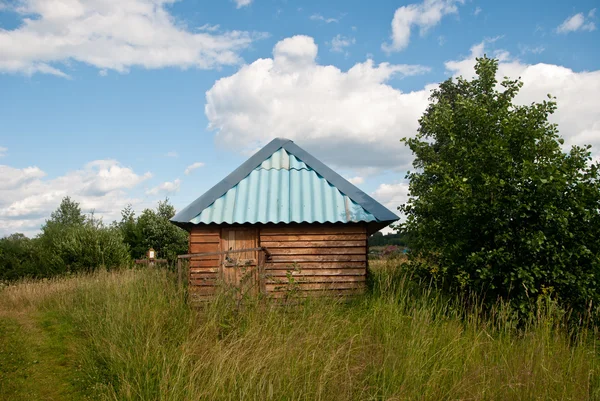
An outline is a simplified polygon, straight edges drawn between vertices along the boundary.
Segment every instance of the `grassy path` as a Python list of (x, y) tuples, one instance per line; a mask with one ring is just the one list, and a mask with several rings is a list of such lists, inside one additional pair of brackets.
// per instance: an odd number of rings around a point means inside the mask
[(37, 400), (83, 400), (77, 388), (78, 372), (73, 361), (72, 343), (73, 337), (72, 329), (66, 324), (59, 321), (51, 313), (42, 314), (34, 310), (14, 312), (0, 311), (0, 400), (22, 401)]

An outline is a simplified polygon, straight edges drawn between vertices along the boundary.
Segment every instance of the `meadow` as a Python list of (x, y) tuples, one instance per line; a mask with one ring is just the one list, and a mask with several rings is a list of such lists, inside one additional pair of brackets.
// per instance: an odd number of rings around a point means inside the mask
[(34, 281), (22, 281), (0, 289), (0, 400), (422, 400), (600, 400), (600, 359), (595, 328), (566, 329), (565, 316), (549, 302), (529, 322), (516, 321), (508, 308), (500, 304), (485, 314), (475, 301), (468, 311), (457, 301), (442, 297), (426, 285), (416, 285), (395, 261), (371, 263), (371, 291), (353, 300), (311, 299), (280, 303), (249, 299), (240, 304), (226, 292), (211, 303), (192, 309), (170, 272), (157, 269), (124, 269)]

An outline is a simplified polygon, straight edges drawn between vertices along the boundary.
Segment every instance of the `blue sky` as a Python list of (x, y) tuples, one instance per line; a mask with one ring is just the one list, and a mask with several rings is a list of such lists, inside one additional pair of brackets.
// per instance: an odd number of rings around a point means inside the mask
[[(547, 92), (557, 96), (560, 110), (554, 118), (568, 144), (600, 144), (600, 113), (596, 96), (600, 88), (600, 16), (594, 1), (549, 2), (545, 1), (465, 1), (447, 0), (395, 1), (312, 1), (243, 0), (214, 2), (185, 0), (0, 0), (0, 235), (18, 231), (33, 235), (64, 195), (72, 195), (87, 212), (94, 210), (108, 222), (119, 217), (119, 210), (129, 202), (139, 211), (168, 196), (180, 210), (244, 161), (255, 150), (277, 136), (289, 137), (393, 210), (406, 199), (407, 189), (404, 176), (412, 157), (398, 140), (414, 133), (432, 87), (451, 76), (471, 75), (475, 57), (484, 53), (500, 58), (500, 75), (522, 76), (525, 86), (518, 100), (524, 103), (542, 100)], [(201, 166), (184, 173), (194, 163)]]

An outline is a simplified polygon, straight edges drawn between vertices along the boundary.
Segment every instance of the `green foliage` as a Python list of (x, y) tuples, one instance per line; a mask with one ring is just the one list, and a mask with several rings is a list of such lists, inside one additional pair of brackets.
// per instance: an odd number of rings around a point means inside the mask
[(125, 243), (129, 245), (130, 253), (132, 258), (144, 258), (148, 249), (153, 248), (157, 251), (160, 258), (166, 258), (172, 263), (176, 261), (177, 255), (187, 253), (188, 247), (188, 233), (184, 230), (176, 226), (169, 221), (175, 214), (175, 208), (170, 204), (168, 198), (158, 203), (157, 210), (145, 209), (137, 219), (130, 205), (122, 211), (122, 218), (118, 226), (122, 233)]
[(600, 213), (600, 189), (597, 166), (591, 163), (589, 147), (574, 146), (568, 153), (562, 152), (557, 126), (548, 122), (548, 118), (557, 108), (553, 99), (525, 106), (514, 105), (513, 101), (522, 86), (521, 81), (506, 79), (501, 83), (502, 90), (497, 90), (497, 60), (485, 58), (478, 59), (475, 69), (478, 77), (471, 81), (460, 78), (444, 82), (431, 96), (432, 102), (421, 119), (417, 137), (404, 140), (415, 155), (414, 172), (408, 174), (411, 198), (401, 209), (408, 216), (404, 229), (411, 233), (410, 253), (414, 259), (423, 262), (420, 271), (451, 293), (476, 292), (483, 295), (488, 305), (500, 298), (509, 299), (519, 312), (527, 315), (538, 297), (550, 297), (581, 315), (600, 303)]
[(127, 246), (124, 242), (121, 232), (117, 228), (104, 226), (102, 222), (93, 218), (86, 218), (85, 223), (78, 225), (48, 225), (43, 229), (43, 233), (39, 238), (42, 244), (45, 255), (48, 259), (47, 263), (51, 270), (51, 275), (69, 272), (91, 271), (101, 267), (114, 268), (129, 264), (129, 255)]
[(88, 217), (82, 214), (78, 203), (67, 197), (62, 200), (57, 210), (53, 212), (42, 228), (41, 233), (37, 238), (30, 239), (21, 234), (16, 234), (0, 239), (0, 280), (14, 280), (25, 277), (42, 278), (61, 274), (95, 270), (100, 267), (113, 268), (129, 264), (129, 254), (127, 246), (124, 242), (121, 232), (118, 228), (105, 226), (100, 220), (95, 219), (92, 215)]
[(384, 234), (380, 232), (377, 232), (368, 238), (368, 246), (385, 246), (389, 245), (406, 246), (408, 242), (407, 234), (403, 233), (396, 233)]
[(36, 277), (39, 269), (42, 263), (41, 253), (39, 249), (37, 240), (27, 238), (24, 234), (17, 233), (0, 239), (0, 280), (15, 280), (22, 277)]

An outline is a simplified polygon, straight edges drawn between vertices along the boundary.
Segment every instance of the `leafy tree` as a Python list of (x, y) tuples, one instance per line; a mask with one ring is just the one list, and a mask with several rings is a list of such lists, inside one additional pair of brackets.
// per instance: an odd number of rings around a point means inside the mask
[(93, 271), (99, 267), (114, 268), (129, 264), (129, 254), (127, 246), (123, 240), (121, 231), (114, 227), (107, 227), (92, 215), (88, 217), (82, 214), (78, 203), (67, 197), (62, 200), (57, 210), (52, 213), (50, 218), (42, 228), (42, 232), (37, 240), (40, 251), (44, 254), (43, 264), (39, 267), (37, 276), (50, 276), (70, 272)]
[(65, 226), (78, 226), (82, 225), (85, 221), (85, 217), (82, 213), (79, 204), (71, 199), (68, 195), (67, 197), (63, 198), (59, 206), (55, 211), (51, 213), (51, 218), (46, 223), (46, 225), (51, 224), (57, 224)]
[(170, 204), (168, 198), (163, 201), (160, 201), (156, 210), (146, 209), (136, 218), (134, 213), (130, 205), (122, 211), (122, 220), (118, 225), (122, 232), (125, 240), (130, 249), (131, 257), (136, 258), (140, 258), (144, 257), (148, 249), (152, 248), (156, 250), (160, 258), (166, 258), (173, 263), (176, 259), (177, 255), (187, 253), (188, 247), (188, 233), (180, 228), (174, 225), (169, 221), (175, 214), (175, 208)]
[(597, 165), (592, 164), (589, 147), (574, 146), (567, 154), (561, 150), (563, 139), (559, 137), (557, 126), (548, 122), (548, 117), (557, 109), (553, 98), (526, 106), (515, 105), (513, 101), (522, 86), (522, 82), (505, 78), (499, 88), (496, 79), (498, 61), (484, 57), (476, 60), (476, 78), (470, 81), (461, 78), (448, 80), (432, 93), (431, 103), (420, 120), (420, 127), (415, 138), (403, 139), (414, 153), (414, 171), (409, 173), (411, 199), (400, 208), (408, 217), (403, 229), (410, 232), (411, 256), (422, 263), (419, 271), (451, 292), (479, 291), (488, 302), (495, 302), (498, 297), (508, 299), (523, 313), (530, 313), (533, 300), (542, 295), (551, 296), (580, 313), (600, 302), (600, 214), (600, 190)]

